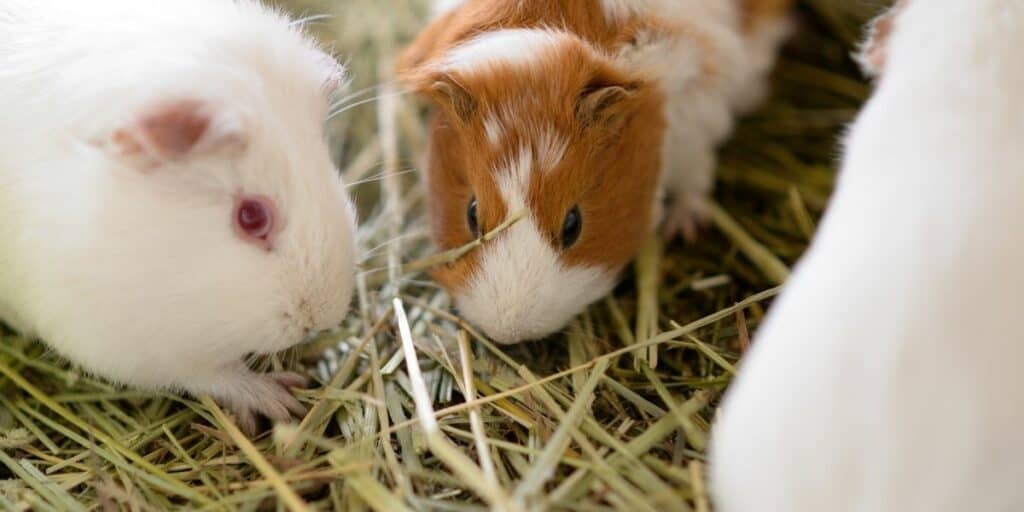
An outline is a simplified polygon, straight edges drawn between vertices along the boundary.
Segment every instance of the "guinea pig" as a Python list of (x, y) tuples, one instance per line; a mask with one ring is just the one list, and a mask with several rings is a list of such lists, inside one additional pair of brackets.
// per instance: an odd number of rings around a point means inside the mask
[[(716, 146), (729, 135), (736, 115), (754, 107), (765, 94), (767, 77), (787, 29), (786, 2), (778, 0), (583, 0), (569, 3), (540, 0), (446, 0), (426, 29), (398, 60), (398, 77), (433, 105), (426, 174), (433, 239), (442, 250), (463, 246), (524, 210), (529, 213), (480, 249), (433, 273), (437, 281), (451, 293), (461, 314), (497, 342), (511, 343), (542, 338), (563, 328), (575, 316), (614, 287), (619, 275), (660, 220), (667, 232), (693, 235), (712, 186)], [(661, 207), (663, 193), (675, 198), (667, 213)]]
[(354, 276), (354, 209), (329, 154), (323, 128), (332, 91), (344, 82), (342, 69), (283, 15), (251, 0), (134, 0), (51, 1), (7, 0), (0, 3), (0, 254), (0, 318), (21, 332), (42, 339), (57, 353), (91, 373), (126, 385), (210, 395), (237, 414), (240, 425), (252, 433), (256, 413), (281, 421), (304, 409), (287, 388), (303, 382), (297, 374), (254, 374), (243, 361), (248, 354), (272, 354), (340, 323), (349, 310)]
[(1024, 72), (1018, 52), (1024, 43), (1024, 3), (1012, 0), (904, 0), (880, 20), (860, 58), (877, 77), (876, 90), (847, 136), (838, 187), (818, 233), (758, 333), (720, 410), (712, 435), (711, 482), (721, 512), (917, 511), (940, 512), (1024, 510), (1024, 434), (1024, 396), (1019, 367), (1024, 355), (1024, 335), (1018, 329), (1024, 280), (1024, 223), (1019, 213), (1024, 186)]

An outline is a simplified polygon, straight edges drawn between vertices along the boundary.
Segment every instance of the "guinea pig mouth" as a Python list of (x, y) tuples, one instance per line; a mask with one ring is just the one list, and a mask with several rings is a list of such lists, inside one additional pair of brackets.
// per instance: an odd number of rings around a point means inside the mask
[(289, 341), (288, 345), (282, 346), (273, 345), (265, 349), (258, 349), (246, 354), (244, 360), (251, 360), (255, 358), (276, 355), (290, 349), (316, 340), (325, 334), (330, 332), (330, 330), (324, 330), (320, 331), (304, 331), (300, 338), (297, 336)]
[[(593, 278), (586, 274), (583, 279), (564, 279), (565, 275), (573, 278), (574, 272), (570, 270), (562, 273), (562, 284), (550, 286), (546, 283), (535, 285), (520, 282), (517, 287), (483, 285), (465, 292), (455, 292), (454, 303), (461, 317), (476, 327), (490, 339), (499, 344), (505, 345), (544, 340), (561, 334), (569, 323), (589, 305), (603, 296), (614, 286), (614, 278), (602, 273), (595, 273)], [(565, 289), (579, 290), (578, 294), (567, 295), (561, 292)], [(513, 299), (508, 295), (517, 295)]]
[(558, 336), (563, 326), (571, 321), (572, 316), (551, 321), (544, 322), (540, 325), (528, 318), (523, 318), (518, 315), (513, 314), (506, 317), (500, 314), (496, 317), (482, 316), (475, 314), (468, 314), (462, 316), (481, 331), (487, 338), (500, 345), (512, 345), (530, 342), (538, 342)]
[(290, 347), (297, 346), (312, 342), (316, 340), (329, 331), (327, 330), (305, 330), (303, 336), (298, 340), (293, 343)]

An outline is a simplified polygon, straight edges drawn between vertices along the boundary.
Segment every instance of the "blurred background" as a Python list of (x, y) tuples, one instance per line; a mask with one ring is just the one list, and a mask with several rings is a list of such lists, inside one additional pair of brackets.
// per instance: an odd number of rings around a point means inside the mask
[[(417, 169), (425, 144), (424, 107), (391, 81), (392, 58), (423, 27), (429, 8), (427, 0), (273, 0), (304, 23), (349, 68), (354, 82), (329, 124), (336, 160), (359, 204), (362, 259), (354, 313), (341, 329), (289, 354), (260, 363), (309, 372), (319, 383), (300, 397), (312, 410), (300, 427), (280, 428), (251, 445), (274, 472), (268, 473), (200, 403), (174, 396), (115, 389), (63, 365), (37, 344), (13, 338), (1, 344), (0, 363), (20, 371), (24, 380), (0, 385), (0, 508), (60, 510), (81, 502), (84, 510), (210, 509), (285, 510), (280, 486), (287, 486), (312, 510), (486, 510), (514, 493), (539, 510), (709, 510), (703, 452), (718, 401), (781, 282), (806, 247), (833, 188), (839, 137), (871, 90), (850, 58), (866, 21), (886, 4), (875, 0), (800, 0), (798, 30), (775, 74), (772, 101), (744, 121), (722, 153), (715, 198), (721, 209), (695, 245), (649, 243), (612, 297), (597, 303), (563, 334), (545, 342), (498, 348), (479, 338), (451, 312), (449, 298), (421, 272), (433, 253), (423, 216), (424, 196)], [(410, 381), (393, 328), (392, 298), (405, 302), (431, 397), (448, 444), (464, 458), (440, 449), (416, 423)], [(463, 387), (462, 357), (467, 358), (475, 391)], [(476, 399), (477, 421), (469, 417), (466, 399)], [(459, 338), (475, 341), (467, 354), (460, 346)]]

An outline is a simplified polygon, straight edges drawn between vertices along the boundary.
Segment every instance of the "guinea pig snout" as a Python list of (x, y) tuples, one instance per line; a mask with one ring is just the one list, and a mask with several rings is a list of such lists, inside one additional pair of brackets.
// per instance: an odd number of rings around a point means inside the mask
[[(586, 306), (568, 295), (556, 296), (552, 295), (542, 298), (546, 290), (532, 286), (524, 286), (524, 292), (529, 298), (522, 302), (499, 298), (503, 290), (492, 288), (489, 294), (478, 288), (468, 295), (456, 295), (456, 302), (464, 318), (477, 327), (489, 338), (498, 344), (513, 344), (521, 342), (538, 340), (558, 331), (568, 324)], [(480, 300), (485, 295), (491, 296), (490, 300)]]
[(337, 308), (331, 307), (323, 303), (318, 303), (306, 298), (298, 300), (294, 313), (291, 317), (293, 321), (301, 330), (307, 336), (314, 336), (320, 333), (338, 326), (343, 319), (344, 311)]
[(496, 342), (506, 344), (541, 339), (562, 329), (590, 304), (609, 292), (615, 284), (615, 274), (600, 268), (568, 265), (563, 263), (558, 252), (545, 241), (531, 221), (522, 221), (505, 235), (484, 247), (478, 264), (463, 285), (456, 288), (453, 293), (457, 307), (464, 317)]
[(284, 309), (283, 313), (282, 338), (276, 342), (276, 346), (270, 347), (267, 351), (272, 352), (310, 341), (323, 333), (339, 327), (348, 311), (349, 301), (344, 299), (322, 297), (316, 298), (307, 295), (298, 298)]
[(328, 328), (324, 330), (310, 330), (306, 331), (305, 335), (299, 343), (300, 344), (304, 344), (313, 341), (323, 334), (329, 330)]

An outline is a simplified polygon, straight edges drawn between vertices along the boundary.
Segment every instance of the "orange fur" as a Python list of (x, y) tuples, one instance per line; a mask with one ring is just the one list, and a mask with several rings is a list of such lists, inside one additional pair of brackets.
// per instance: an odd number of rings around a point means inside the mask
[(555, 28), (569, 31), (602, 48), (608, 48), (620, 34), (615, 26), (607, 22), (598, 0), (575, 0), (570, 2), (543, 0), (468, 0), (463, 6), (442, 16), (428, 26), (398, 60), (399, 75), (436, 57), (456, 44), (481, 33), (508, 28)]
[[(629, 262), (652, 229), (666, 123), (664, 116), (665, 99), (659, 87), (613, 66), (610, 57), (638, 34), (685, 33), (709, 56), (703, 73), (711, 81), (717, 75), (710, 39), (702, 37), (701, 27), (669, 25), (656, 18), (608, 19), (599, 0), (558, 1), (542, 0), (468, 0), (464, 5), (436, 19), (398, 59), (398, 77), (433, 103), (427, 171), (429, 213), (434, 240), (441, 249), (455, 248), (473, 240), (466, 221), (467, 205), (476, 196), (481, 230), (495, 229), (510, 213), (498, 185), (498, 172), (526, 146), (534, 144), (549, 132), (565, 140), (567, 149), (557, 165), (545, 169), (536, 153), (525, 201), (539, 229), (565, 264), (595, 266), (616, 272)], [(531, 56), (530, 66), (488, 65), (485, 70), (441, 70), (437, 65), (450, 50), (486, 32), (516, 28), (554, 29), (575, 36), (573, 44), (558, 47), (557, 54)], [(451, 291), (466, 285), (480, 261), (473, 253), (434, 273), (437, 281)], [(582, 235), (576, 244), (563, 252), (558, 239), (565, 214), (576, 205), (584, 217)], [(779, 16), (792, 0), (731, 0), (742, 2), (751, 25), (768, 16)], [(497, 145), (487, 135), (486, 121), (499, 118), (505, 134)]]

